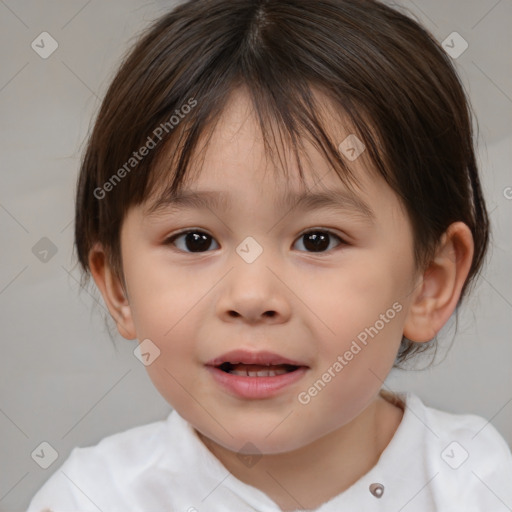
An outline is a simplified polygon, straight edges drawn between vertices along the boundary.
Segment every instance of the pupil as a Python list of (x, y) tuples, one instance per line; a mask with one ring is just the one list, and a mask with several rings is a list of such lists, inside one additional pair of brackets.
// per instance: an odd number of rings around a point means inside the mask
[(317, 232), (312, 232), (304, 235), (304, 245), (308, 250), (319, 251), (327, 249), (329, 244), (328, 237), (325, 233)]
[(211, 244), (211, 240), (209, 236), (203, 233), (187, 233), (185, 238), (186, 244), (187, 249), (193, 252), (199, 252), (203, 250), (207, 250)]

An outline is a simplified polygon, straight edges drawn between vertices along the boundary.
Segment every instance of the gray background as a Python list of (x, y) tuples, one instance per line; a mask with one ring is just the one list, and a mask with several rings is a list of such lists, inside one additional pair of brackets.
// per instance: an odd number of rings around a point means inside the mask
[[(23, 510), (35, 492), (65, 460), (73, 447), (94, 444), (107, 435), (165, 417), (172, 410), (150, 383), (142, 364), (132, 355), (137, 342), (118, 339), (114, 345), (109, 339), (102, 320), (104, 306), (98, 295), (81, 289), (72, 251), (74, 189), (83, 143), (102, 97), (128, 44), (152, 19), (170, 9), (174, 2), (131, 0), (0, 0), (0, 109), (1, 113), (0, 230), (1, 255), (0, 282), (1, 359), (0, 365), (0, 507), (2, 511)], [(443, 363), (427, 371), (392, 372), (385, 385), (392, 390), (413, 389), (429, 405), (455, 412), (482, 414), (512, 443), (512, 345), (510, 338), (512, 312), (511, 232), (512, 184), (510, 165), (512, 158), (512, 78), (510, 69), (512, 4), (511, 0), (403, 1), (441, 42), (455, 30), (470, 44), (456, 62), (480, 123), (479, 158), (495, 236), (488, 266), (460, 316), (459, 329), (453, 346)], [(60, 46), (48, 59), (42, 59), (30, 46), (42, 31), (49, 32)], [(30, 455), (45, 440), (58, 451), (58, 459), (47, 469), (40, 468)], [(57, 250), (42, 262), (32, 248), (46, 236)], [(452, 320), (445, 328), (444, 346), (449, 345), (454, 334)]]

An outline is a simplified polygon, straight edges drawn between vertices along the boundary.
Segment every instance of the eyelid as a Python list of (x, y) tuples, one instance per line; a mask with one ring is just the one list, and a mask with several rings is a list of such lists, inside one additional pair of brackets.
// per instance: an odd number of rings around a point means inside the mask
[[(320, 227), (316, 227), (308, 228), (300, 232), (297, 237), (299, 237), (312, 232), (318, 231), (331, 234), (337, 237), (346, 243), (348, 243), (346, 240), (345, 235), (340, 235), (334, 230), (330, 228)], [(171, 234), (165, 237), (164, 242), (168, 242), (181, 235), (190, 233), (191, 232), (201, 232), (210, 236), (213, 238), (215, 237), (208, 232), (209, 231), (202, 228), (186, 228), (186, 229)]]
[(348, 245), (348, 241), (346, 240), (347, 236), (339, 234), (336, 230), (330, 228), (320, 227), (321, 226), (317, 227), (308, 228), (301, 232), (298, 236), (299, 237), (312, 232), (318, 232), (327, 233), (335, 236)]
[(163, 243), (164, 245), (169, 244), (170, 244), (178, 237), (182, 235), (185, 235), (189, 233), (197, 233), (199, 232), (207, 235), (211, 237), (215, 240), (215, 237), (209, 233), (207, 229), (201, 228), (196, 228), (192, 227), (194, 228), (187, 228), (180, 231), (175, 232), (169, 235), (164, 238)]

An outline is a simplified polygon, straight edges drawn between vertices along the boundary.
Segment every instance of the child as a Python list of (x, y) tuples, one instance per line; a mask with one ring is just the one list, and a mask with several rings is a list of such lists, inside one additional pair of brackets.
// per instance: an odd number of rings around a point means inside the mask
[(28, 511), (293, 511), (512, 511), (512, 456), (503, 438), (488, 421), (474, 415), (455, 415), (426, 407), (414, 393), (385, 393), (383, 383), (392, 367), (435, 345), (437, 333), (452, 315), (482, 266), (488, 242), (488, 219), (475, 162), (469, 106), (448, 55), (422, 27), (402, 14), (373, 0), (187, 0), (154, 24), (127, 57), (107, 93), (85, 153), (78, 182), (75, 241), (80, 265), (93, 277), (123, 338), (139, 340), (139, 355), (157, 389), (174, 409), (167, 419), (107, 437), (94, 447), (76, 448), (33, 499)]

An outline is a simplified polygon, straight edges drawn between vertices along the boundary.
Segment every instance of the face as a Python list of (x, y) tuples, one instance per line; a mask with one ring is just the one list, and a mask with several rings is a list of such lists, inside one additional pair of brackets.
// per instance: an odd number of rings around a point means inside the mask
[[(288, 158), (288, 175), (270, 170), (257, 124), (244, 94), (235, 94), (215, 129), (200, 172), (186, 184), (186, 192), (226, 195), (214, 204), (202, 205), (182, 201), (148, 214), (146, 204), (129, 209), (121, 231), (121, 250), (130, 312), (136, 337), (159, 348), (160, 354), (147, 368), (151, 379), (164, 398), (201, 433), (229, 450), (240, 451), (249, 441), (263, 453), (278, 453), (300, 448), (352, 421), (374, 400), (392, 366), (399, 347), (413, 289), (415, 273), (411, 226), (394, 193), (381, 178), (371, 173), (361, 156), (350, 164), (359, 177), (359, 188), (351, 195), (317, 151), (310, 145), (305, 184)], [(308, 196), (331, 193), (336, 203), (306, 200), (287, 203), (285, 199), (304, 193)], [(333, 134), (340, 143), (351, 133), (332, 122)]]

